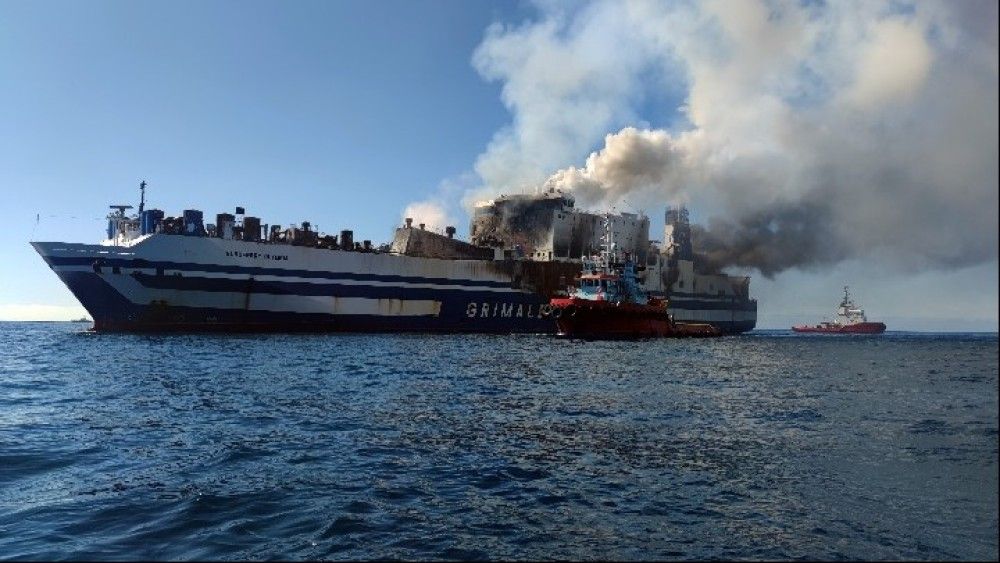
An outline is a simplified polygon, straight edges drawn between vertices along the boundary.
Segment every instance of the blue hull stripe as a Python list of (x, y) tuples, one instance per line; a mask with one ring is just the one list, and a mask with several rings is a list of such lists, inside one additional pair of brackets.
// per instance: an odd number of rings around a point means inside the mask
[[(370, 281), (456, 285), (503, 288), (511, 288), (511, 283), (485, 280), (421, 277), (374, 274), (366, 274), (347, 272), (329, 272), (321, 271), (208, 264), (150, 261), (142, 259), (100, 258), (102, 267), (118, 267), (139, 269), (160, 268), (172, 270), (240, 274), (251, 276), (261, 276), (265, 275), (337, 280)], [(92, 266), (96, 259), (92, 257), (47, 257), (48, 262), (54, 266)]]

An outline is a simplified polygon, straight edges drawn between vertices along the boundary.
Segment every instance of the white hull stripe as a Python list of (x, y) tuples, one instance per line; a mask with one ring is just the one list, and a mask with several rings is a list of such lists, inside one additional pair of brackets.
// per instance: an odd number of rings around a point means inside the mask
[(141, 305), (178, 305), (195, 308), (266, 311), (271, 312), (340, 315), (417, 316), (439, 316), (442, 302), (434, 300), (408, 300), (385, 298), (279, 295), (253, 293), (215, 292), (186, 290), (179, 296), (177, 291), (146, 288), (128, 276), (106, 276), (106, 281), (133, 303)]
[[(414, 289), (431, 289), (507, 293), (518, 291), (511, 288), (500, 288), (493, 286), (480, 286), (403, 282), (363, 281), (343, 279), (306, 278), (293, 276), (284, 276), (268, 275), (252, 276), (214, 272), (203, 272), (187, 270), (164, 270), (163, 275), (170, 276), (180, 274), (184, 277), (192, 277), (218, 279), (247, 280), (251, 278), (255, 281), (264, 282), (273, 282), (307, 283), (315, 285), (332, 285), (378, 287), (390, 287)], [(93, 268), (89, 266), (56, 266), (52, 268), (56, 272), (92, 272)], [(127, 275), (133, 272), (139, 272), (149, 275), (156, 275), (156, 270), (147, 268), (123, 268), (120, 275)], [(112, 274), (110, 266), (102, 269), (105, 280), (118, 274)]]

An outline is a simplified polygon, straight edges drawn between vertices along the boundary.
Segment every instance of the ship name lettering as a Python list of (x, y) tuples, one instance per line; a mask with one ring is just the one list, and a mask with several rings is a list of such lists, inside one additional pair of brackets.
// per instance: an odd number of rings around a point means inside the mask
[(250, 258), (256, 259), (257, 258), (263, 258), (271, 260), (288, 260), (288, 255), (278, 255), (264, 254), (255, 252), (225, 251), (225, 256), (229, 257)]
[(496, 302), (492, 303), (488, 302), (468, 302), (465, 313), (468, 318), (543, 318), (547, 313), (551, 312), (551, 307), (547, 304), (528, 304), (508, 302)]

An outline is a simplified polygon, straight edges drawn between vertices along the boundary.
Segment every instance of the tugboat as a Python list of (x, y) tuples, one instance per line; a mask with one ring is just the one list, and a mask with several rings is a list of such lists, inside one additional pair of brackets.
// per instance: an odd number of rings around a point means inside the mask
[(549, 315), (556, 320), (558, 336), (593, 338), (625, 338), (721, 336), (721, 331), (710, 324), (675, 323), (667, 311), (668, 301), (648, 296), (636, 276), (636, 265), (627, 251), (620, 260), (610, 226), (610, 219), (606, 216), (604, 222), (605, 231), (599, 256), (584, 256), (578, 285), (570, 290), (567, 297), (551, 298)]
[(793, 331), (801, 333), (865, 334), (880, 334), (886, 330), (886, 325), (881, 322), (869, 322), (864, 311), (851, 299), (848, 286), (844, 286), (844, 297), (837, 311), (837, 318), (833, 321), (824, 321), (815, 325), (801, 325), (792, 327)]

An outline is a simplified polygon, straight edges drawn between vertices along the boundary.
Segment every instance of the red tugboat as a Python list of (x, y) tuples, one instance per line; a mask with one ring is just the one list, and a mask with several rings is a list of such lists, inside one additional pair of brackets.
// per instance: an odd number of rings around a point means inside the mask
[(568, 297), (551, 299), (551, 315), (556, 321), (558, 335), (569, 337), (602, 338), (692, 337), (722, 336), (720, 330), (708, 324), (675, 323), (667, 311), (668, 301), (649, 297), (636, 277), (636, 267), (629, 254), (624, 252), (624, 260), (619, 260), (616, 247), (612, 240), (610, 221), (606, 218), (604, 222), (605, 232), (600, 256), (582, 257), (583, 267), (578, 286), (572, 289)]
[(796, 332), (805, 333), (863, 334), (880, 334), (886, 330), (886, 325), (881, 322), (868, 322), (863, 309), (854, 303), (850, 296), (848, 286), (844, 286), (844, 297), (837, 311), (837, 318), (833, 321), (824, 321), (816, 325), (807, 325), (793, 326), (792, 330)]

